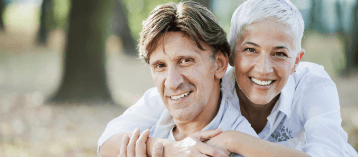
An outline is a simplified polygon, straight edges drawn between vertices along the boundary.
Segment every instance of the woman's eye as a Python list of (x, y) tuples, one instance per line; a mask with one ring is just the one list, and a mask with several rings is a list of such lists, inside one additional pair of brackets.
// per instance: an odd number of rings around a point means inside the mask
[(251, 48), (247, 48), (243, 51), (254, 52), (255, 52), (255, 49)]
[(281, 57), (287, 57), (287, 55), (283, 52), (276, 52), (275, 55)]

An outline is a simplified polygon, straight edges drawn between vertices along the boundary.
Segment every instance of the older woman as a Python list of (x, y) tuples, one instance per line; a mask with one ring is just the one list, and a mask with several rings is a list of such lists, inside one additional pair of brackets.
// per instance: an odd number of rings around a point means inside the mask
[[(208, 141), (208, 144), (246, 156), (352, 156), (357, 154), (347, 142), (347, 135), (341, 127), (341, 121), (339, 101), (336, 86), (321, 66), (311, 63), (299, 63), (305, 51), (301, 48), (301, 40), (303, 35), (304, 25), (301, 15), (295, 6), (287, 0), (248, 0), (238, 7), (232, 17), (229, 41), (232, 53), (231, 65), (235, 67), (228, 70), (222, 81), (222, 91), (236, 108), (249, 122), (260, 138), (256, 138), (237, 131), (226, 131)], [(137, 103), (126, 111), (123, 115), (110, 122), (98, 142), (101, 150), (119, 149), (119, 143), (115, 141), (121, 137), (121, 133), (139, 128), (142, 130), (149, 129), (155, 124), (164, 108), (160, 100), (153, 99), (147, 94)], [(164, 144), (164, 155), (169, 152), (174, 153), (184, 148), (177, 149), (180, 145), (162, 140)], [(153, 142), (149, 140), (147, 147), (151, 148)], [(108, 141), (102, 146), (106, 140)]]

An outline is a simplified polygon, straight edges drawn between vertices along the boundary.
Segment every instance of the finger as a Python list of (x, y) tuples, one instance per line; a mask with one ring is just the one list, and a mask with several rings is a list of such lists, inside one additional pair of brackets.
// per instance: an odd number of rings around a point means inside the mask
[(205, 144), (200, 142), (201, 143), (196, 143), (198, 144), (197, 147), (198, 151), (204, 154), (215, 157), (225, 157), (229, 156), (230, 152), (226, 151), (224, 151), (215, 147)]
[(192, 137), (201, 140), (199, 141), (204, 141), (216, 136), (223, 132), (221, 128), (220, 128), (213, 130), (201, 131), (197, 132), (192, 135)]
[(140, 130), (137, 128), (132, 134), (132, 136), (129, 141), (127, 148), (127, 157), (135, 157), (135, 152), (136, 142), (140, 135)]
[(120, 155), (117, 157), (127, 157), (127, 146), (129, 141), (129, 137), (125, 135), (122, 137), (122, 140), (120, 150)]
[(154, 146), (153, 149), (152, 153), (152, 157), (163, 157), (163, 152), (164, 154), (163, 148), (163, 144), (161, 142), (157, 141)]
[(210, 157), (208, 155), (198, 152), (197, 152), (192, 155), (190, 156), (197, 157)]
[(150, 133), (149, 129), (148, 129), (144, 131), (140, 136), (136, 142), (136, 146), (135, 151), (136, 157), (146, 157), (146, 142)]

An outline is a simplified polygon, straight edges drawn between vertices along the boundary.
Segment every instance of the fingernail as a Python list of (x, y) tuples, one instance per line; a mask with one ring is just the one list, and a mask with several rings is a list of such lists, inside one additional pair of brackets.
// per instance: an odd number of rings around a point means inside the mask
[(147, 129), (142, 133), (146, 132), (149, 132), (149, 129)]
[(159, 149), (161, 149), (163, 146), (164, 145), (160, 142), (156, 142), (155, 147)]
[(137, 128), (133, 131), (135, 132), (139, 130), (139, 128)]

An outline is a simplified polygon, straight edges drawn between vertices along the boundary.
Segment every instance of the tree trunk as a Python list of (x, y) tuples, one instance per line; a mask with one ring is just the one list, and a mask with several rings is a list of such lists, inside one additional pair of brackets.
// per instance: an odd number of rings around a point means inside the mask
[[(345, 45), (345, 52), (346, 66), (343, 74), (346, 75), (350, 75), (353, 70), (357, 70), (358, 66), (358, 18), (358, 3), (356, 3), (354, 8), (353, 11), (353, 26), (351, 31), (346, 33), (343, 32), (345, 31), (341, 31), (344, 37)], [(341, 17), (339, 22), (342, 23), (343, 23), (343, 16), (339, 16)]]
[(114, 15), (114, 22), (113, 26), (115, 27), (114, 30), (115, 34), (120, 38), (122, 42), (122, 46), (124, 50), (125, 54), (135, 56), (133, 55), (137, 55), (136, 45), (136, 41), (133, 37), (128, 23), (128, 19), (127, 15), (128, 11), (127, 11), (126, 7), (124, 7), (122, 2), (120, 1), (122, 0), (115, 0), (113, 9)]
[(114, 0), (72, 0), (71, 5), (72, 6), (70, 15), (69, 30), (67, 39), (67, 43), (65, 55), (64, 73), (62, 81), (58, 91), (51, 100), (53, 102), (71, 102), (73, 101), (78, 102), (113, 103), (107, 83), (105, 65), (105, 45), (108, 16), (113, 5)]
[(358, 68), (358, 2), (357, 2), (355, 7), (353, 11), (354, 13), (354, 18), (353, 16), (354, 22), (354, 24), (353, 29), (354, 27), (353, 36), (353, 41), (355, 49), (354, 48), (353, 55), (353, 64), (355, 68)]
[(51, 11), (52, 1), (50, 0), (43, 0), (41, 7), (41, 14), (40, 21), (40, 25), (37, 37), (37, 41), (36, 39), (38, 45), (46, 45), (47, 41), (48, 33), (49, 32), (47, 27), (46, 24), (46, 15)]
[(3, 18), (3, 13), (5, 9), (5, 5), (4, 0), (0, 0), (0, 31), (5, 31), (4, 23)]

